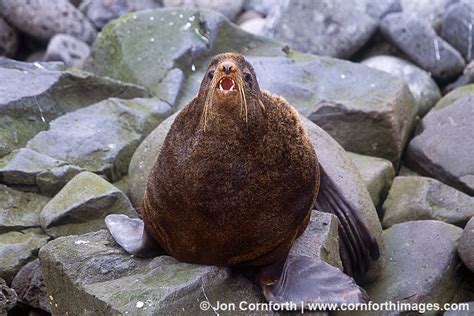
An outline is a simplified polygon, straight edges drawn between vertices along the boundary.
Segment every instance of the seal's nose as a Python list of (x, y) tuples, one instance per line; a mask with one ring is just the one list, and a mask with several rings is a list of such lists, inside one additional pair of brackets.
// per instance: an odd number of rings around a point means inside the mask
[(235, 70), (235, 65), (233, 63), (229, 62), (223, 62), (222, 65), (222, 71), (223, 71), (227, 74), (231, 74), (229, 73), (233, 70)]

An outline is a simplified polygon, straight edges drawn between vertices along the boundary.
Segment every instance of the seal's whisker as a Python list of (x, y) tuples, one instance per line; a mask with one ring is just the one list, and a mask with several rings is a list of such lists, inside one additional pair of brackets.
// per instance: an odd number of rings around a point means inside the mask
[(258, 102), (261, 108), (265, 111), (265, 107), (263, 103), (260, 98), (258, 98)]

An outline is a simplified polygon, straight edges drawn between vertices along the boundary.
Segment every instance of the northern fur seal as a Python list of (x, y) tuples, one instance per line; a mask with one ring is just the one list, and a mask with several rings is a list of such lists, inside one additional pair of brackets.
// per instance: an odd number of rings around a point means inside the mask
[(321, 261), (304, 257), (288, 257), (288, 253), (296, 238), (304, 232), (316, 203), (319, 210), (335, 214), (340, 220), (341, 254), (345, 272), (350, 275), (362, 273), (368, 269), (369, 258), (378, 258), (378, 245), (365, 224), (358, 216), (352, 205), (346, 201), (334, 183), (319, 165), (315, 151), (296, 111), (282, 98), (260, 90), (253, 68), (241, 55), (233, 53), (219, 54), (211, 60), (198, 94), (177, 116), (165, 140), (159, 156), (149, 176), (141, 211), (143, 221), (110, 214), (106, 219), (107, 226), (118, 243), (129, 253), (144, 256), (160, 253), (171, 255), (184, 262), (247, 268), (256, 270), (256, 278), (266, 297), (275, 301), (291, 300), (313, 302), (331, 298), (332, 293), (338, 292), (348, 301), (360, 301), (366, 299), (362, 290), (355, 286), (352, 279)]

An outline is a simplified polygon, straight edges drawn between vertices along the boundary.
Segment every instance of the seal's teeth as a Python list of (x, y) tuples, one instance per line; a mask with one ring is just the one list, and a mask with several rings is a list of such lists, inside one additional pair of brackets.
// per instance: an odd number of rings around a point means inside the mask
[(222, 82), (219, 82), (219, 88), (222, 92), (224, 90), (222, 86)]

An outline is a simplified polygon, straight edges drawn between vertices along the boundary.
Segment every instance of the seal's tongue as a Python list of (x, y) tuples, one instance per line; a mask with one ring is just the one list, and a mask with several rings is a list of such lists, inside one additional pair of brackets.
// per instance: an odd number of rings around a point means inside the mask
[(234, 90), (234, 82), (231, 78), (227, 77), (225, 77), (221, 79), (219, 83), (219, 86), (221, 90), (225, 90), (227, 91)]

